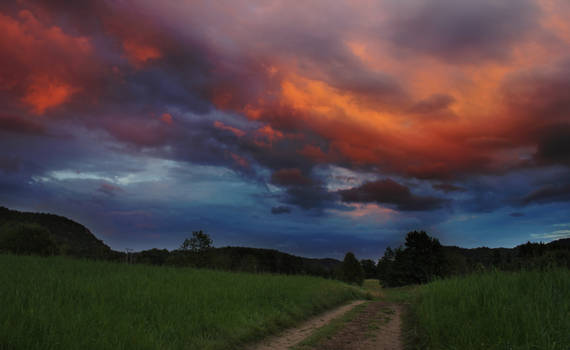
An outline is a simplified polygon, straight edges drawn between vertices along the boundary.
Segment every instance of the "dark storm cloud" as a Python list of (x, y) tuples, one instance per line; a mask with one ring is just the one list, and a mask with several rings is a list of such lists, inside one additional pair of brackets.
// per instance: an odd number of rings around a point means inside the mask
[(271, 183), (281, 186), (307, 186), (313, 184), (314, 181), (302, 174), (301, 170), (296, 168), (292, 168), (290, 169), (282, 169), (277, 171), (272, 174), (271, 179)]
[(46, 132), (45, 126), (40, 122), (31, 118), (26, 118), (26, 117), (3, 114), (0, 114), (0, 132), (4, 131), (7, 132), (19, 133), (35, 135), (44, 135)]
[(519, 217), (523, 217), (526, 216), (524, 213), (520, 212), (513, 212), (509, 214), (509, 216), (517, 218)]
[(2, 171), (6, 173), (16, 173), (20, 171), (21, 167), (21, 162), (17, 157), (0, 154), (0, 171)]
[(535, 204), (539, 203), (541, 204), (557, 202), (566, 202), (570, 201), (570, 183), (565, 185), (546, 185), (529, 193), (521, 199), (520, 203), (524, 205)]
[(320, 185), (315, 185), (311, 186), (293, 186), (287, 188), (284, 197), (280, 200), (287, 204), (297, 206), (305, 210), (316, 209), (318, 213), (325, 208), (335, 207), (334, 201), (337, 199), (336, 193), (331, 193), (324, 187)]
[(446, 183), (443, 183), (439, 184), (434, 184), (431, 186), (435, 189), (440, 190), (447, 193), (452, 192), (465, 192), (466, 190), (465, 188), (451, 184)]
[(288, 214), (292, 212), (291, 208), (286, 206), (277, 206), (271, 208), (271, 213), (275, 215), (284, 214)]
[(431, 55), (451, 63), (476, 63), (489, 60), (503, 60), (509, 56), (511, 47), (520, 41), (529, 33), (537, 29), (540, 12), (536, 5), (528, 0), (486, 0), (473, 2), (469, 0), (428, 0), (430, 1), (398, 2), (389, 5), (392, 9), (385, 29), (389, 32), (390, 40), (398, 47)]
[(558, 163), (570, 165), (570, 124), (561, 124), (559, 125), (555, 125), (543, 132), (539, 140), (537, 150), (535, 157), (539, 162), (552, 163)]
[(354, 202), (367, 203), (374, 202), (395, 205), (399, 210), (406, 211), (421, 211), (434, 210), (442, 207), (445, 202), (443, 199), (429, 196), (420, 196), (412, 194), (409, 188), (398, 183), (390, 179), (384, 179), (371, 182), (367, 182), (360, 186), (351, 189), (339, 191), (341, 197), (344, 202)]

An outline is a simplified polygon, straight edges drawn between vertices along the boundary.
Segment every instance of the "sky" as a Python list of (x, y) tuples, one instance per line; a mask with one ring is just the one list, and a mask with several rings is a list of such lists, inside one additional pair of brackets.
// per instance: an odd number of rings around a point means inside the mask
[(0, 205), (19, 210), (55, 213), (80, 222), (115, 250), (160, 248), (175, 249), (192, 231), (203, 230), (212, 236), (215, 246), (247, 246), (276, 249), (303, 256), (341, 258), (349, 250), (359, 258), (379, 258), (387, 245), (399, 246), (409, 230), (424, 230), (445, 244), (467, 247), (512, 247), (527, 241), (549, 241), (570, 236), (570, 2), (566, 0), (353, 0), (349, 1), (219, 0), (215, 1), (151, 0), (88, 0), (77, 2), (62, 0), (8, 0), (0, 4)]

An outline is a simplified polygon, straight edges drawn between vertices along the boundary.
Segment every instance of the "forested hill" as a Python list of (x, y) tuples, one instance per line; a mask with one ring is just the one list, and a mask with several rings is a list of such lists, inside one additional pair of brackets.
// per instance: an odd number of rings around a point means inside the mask
[(4, 207), (0, 207), (0, 234), (6, 235), (11, 233), (16, 234), (24, 232), (26, 228), (31, 228), (39, 226), (47, 231), (50, 238), (54, 241), (58, 253), (69, 255), (84, 257), (105, 257), (111, 253), (110, 247), (105, 244), (94, 236), (86, 227), (65, 217), (51, 214), (40, 213), (22, 212), (8, 209)]

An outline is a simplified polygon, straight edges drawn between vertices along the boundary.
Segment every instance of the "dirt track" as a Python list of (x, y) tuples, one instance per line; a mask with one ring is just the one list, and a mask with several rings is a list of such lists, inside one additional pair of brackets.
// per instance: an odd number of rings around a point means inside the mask
[(342, 315), (356, 306), (365, 302), (363, 300), (359, 300), (324, 313), (309, 320), (297, 327), (284, 331), (283, 333), (273, 337), (270, 337), (250, 348), (253, 350), (285, 350), (297, 344), (307, 337), (315, 330), (323, 326), (332, 320)]
[[(392, 304), (381, 301), (375, 301), (367, 304), (364, 309), (351, 321), (347, 323), (334, 335), (329, 339), (317, 345), (314, 349), (323, 350), (370, 350), (374, 349), (383, 350), (403, 350), (401, 339), (401, 307), (396, 304)], [(332, 320), (342, 315), (356, 306), (365, 302), (363, 301), (356, 301), (350, 304), (345, 305), (311, 319), (297, 327), (287, 330), (279, 335), (269, 338), (249, 348), (253, 350), (285, 350), (299, 343), (317, 329), (323, 326)]]

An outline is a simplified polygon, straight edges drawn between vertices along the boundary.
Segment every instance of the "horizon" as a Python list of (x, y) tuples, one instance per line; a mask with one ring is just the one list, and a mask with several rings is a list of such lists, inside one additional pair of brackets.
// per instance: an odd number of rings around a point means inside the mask
[(317, 0), (301, 6), (278, 0), (201, 2), (135, 0), (128, 2), (87, 0), (80, 4), (48, 0), (25, 0), (0, 3), (0, 102), (0, 206), (19, 211), (44, 212), (64, 216), (83, 225), (114, 250), (175, 249), (194, 231), (202, 230), (212, 236), (215, 246), (243, 246), (274, 249), (303, 257), (340, 259), (349, 250), (360, 259), (379, 258), (387, 246), (399, 246), (409, 231), (423, 230), (446, 246), (511, 248), (526, 242), (547, 242), (570, 237), (570, 22), (570, 3), (564, 0), (485, 0), (474, 4), (467, 0), (414, 0), (403, 4), (386, 0), (346, 2)]

